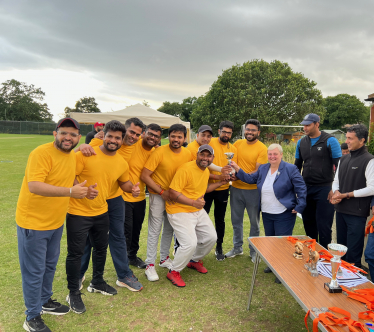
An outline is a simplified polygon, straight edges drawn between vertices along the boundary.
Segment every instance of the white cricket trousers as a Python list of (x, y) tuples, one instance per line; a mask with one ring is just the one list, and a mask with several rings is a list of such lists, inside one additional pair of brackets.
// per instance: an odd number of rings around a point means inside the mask
[(180, 245), (177, 251), (173, 261), (171, 270), (181, 272), (185, 267), (191, 259), (195, 261), (201, 260), (209, 253), (216, 243), (217, 238), (216, 231), (211, 220), (205, 210), (201, 208), (198, 212), (186, 213), (167, 214), (167, 216)]
[(162, 226), (163, 226), (163, 231), (161, 239), (160, 252), (160, 261), (165, 260), (169, 255), (171, 243), (173, 235), (173, 229), (170, 224), (166, 215), (165, 202), (161, 196), (157, 194), (149, 193), (149, 207), (148, 228), (147, 251), (147, 257), (145, 262), (148, 266), (148, 264), (155, 264), (157, 256), (158, 242)]

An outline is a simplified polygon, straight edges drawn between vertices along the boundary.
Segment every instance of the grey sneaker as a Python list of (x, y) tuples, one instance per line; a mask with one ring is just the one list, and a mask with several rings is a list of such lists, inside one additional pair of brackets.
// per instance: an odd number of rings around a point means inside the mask
[(239, 247), (235, 248), (235, 247), (232, 249), (227, 253), (225, 255), (226, 258), (230, 258), (234, 257), (238, 255), (243, 255), (243, 251), (242, 247)]
[(140, 291), (144, 288), (143, 287), (142, 285), (134, 275), (131, 275), (133, 276), (122, 278), (124, 279), (119, 279), (116, 281), (116, 285), (120, 287), (125, 287), (134, 292)]
[[(255, 263), (256, 257), (256, 253), (254, 252), (255, 253), (251, 253), (250, 255), (252, 263)], [(261, 262), (261, 259), (259, 259), (259, 262)]]

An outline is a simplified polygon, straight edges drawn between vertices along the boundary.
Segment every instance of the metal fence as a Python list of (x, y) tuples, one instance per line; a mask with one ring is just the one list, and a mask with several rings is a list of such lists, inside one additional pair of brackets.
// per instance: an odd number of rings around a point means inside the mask
[[(47, 135), (52, 135), (52, 134), (56, 127), (56, 123), (33, 122), (25, 121), (0, 121), (0, 133), (15, 134), (24, 134)], [(93, 130), (93, 124), (80, 124), (80, 134), (84, 135)]]

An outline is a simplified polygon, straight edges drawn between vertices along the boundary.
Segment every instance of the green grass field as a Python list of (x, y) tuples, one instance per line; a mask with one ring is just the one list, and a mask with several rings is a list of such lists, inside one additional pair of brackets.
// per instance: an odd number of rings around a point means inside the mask
[[(174, 286), (166, 278), (167, 269), (156, 267), (160, 280), (152, 283), (147, 280), (142, 269), (132, 269), (145, 288), (140, 292), (134, 293), (124, 289), (118, 289), (118, 295), (112, 297), (88, 293), (85, 287), (83, 299), (87, 309), (86, 313), (78, 315), (71, 312), (64, 316), (42, 315), (46, 323), (53, 331), (223, 331), (305, 331), (303, 318), (305, 314), (297, 303), (283, 286), (274, 283), (274, 275), (263, 273), (265, 263), (260, 263), (251, 310), (246, 309), (253, 267), (245, 240), (244, 255), (220, 262), (216, 261), (213, 250), (204, 260), (204, 264), (209, 270), (208, 274), (202, 275), (187, 268), (181, 272), (187, 286), (181, 289)], [(1, 174), (0, 191), (0, 219), (0, 286), (1, 290), (0, 303), (0, 331), (23, 331), (22, 326), (25, 316), (17, 249), (15, 213), (18, 196), (28, 156), (35, 147), (53, 140), (53, 136), (19, 135), (0, 134), (0, 170)], [(65, 271), (66, 245), (66, 234), (64, 233), (61, 243), (61, 254), (54, 281), (54, 298), (63, 303), (68, 292)], [(230, 207), (228, 206), (226, 217), (226, 232), (223, 251), (230, 251), (232, 244), (232, 228), (230, 218)], [(108, 257), (104, 279), (115, 287), (116, 275), (110, 256)], [(141, 235), (139, 257), (146, 259), (147, 220), (146, 216)], [(302, 223), (299, 218), (295, 227), (294, 234), (304, 234)], [(249, 221), (247, 216), (244, 221), (244, 236), (249, 235)], [(265, 235), (262, 227), (260, 235)], [(90, 269), (87, 274), (89, 280)]]

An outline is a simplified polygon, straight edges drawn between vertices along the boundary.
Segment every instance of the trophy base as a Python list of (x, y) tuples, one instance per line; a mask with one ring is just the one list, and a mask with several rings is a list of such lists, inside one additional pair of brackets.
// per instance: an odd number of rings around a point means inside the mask
[(303, 255), (301, 254), (293, 253), (294, 258), (299, 259), (303, 259)]
[(311, 276), (314, 277), (318, 277), (319, 273), (318, 274), (318, 270), (314, 269), (310, 269), (309, 271)]
[(328, 293), (342, 293), (342, 288), (340, 286), (337, 288), (331, 288), (329, 283), (324, 283), (324, 288), (330, 292)]

